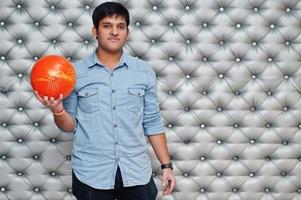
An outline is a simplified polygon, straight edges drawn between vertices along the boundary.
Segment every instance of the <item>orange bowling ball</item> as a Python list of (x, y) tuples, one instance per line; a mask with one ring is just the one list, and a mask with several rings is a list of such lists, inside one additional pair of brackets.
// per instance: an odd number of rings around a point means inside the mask
[(41, 97), (47, 96), (50, 97), (58, 98), (60, 94), (63, 94), (63, 98), (67, 97), (72, 91), (75, 85), (76, 79), (76, 74), (74, 69), (71, 63), (65, 58), (61, 56), (57, 55), (46, 55), (38, 60), (33, 66), (30, 76), (30, 79), (33, 90), (36, 90)]

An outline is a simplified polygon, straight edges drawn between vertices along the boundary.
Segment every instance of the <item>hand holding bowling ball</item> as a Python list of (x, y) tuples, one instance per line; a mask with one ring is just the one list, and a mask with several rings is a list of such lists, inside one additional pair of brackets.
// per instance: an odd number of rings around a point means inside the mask
[(57, 99), (59, 98), (60, 94), (63, 94), (63, 98), (67, 97), (72, 91), (75, 85), (76, 77), (75, 71), (72, 65), (68, 60), (61, 56), (57, 55), (48, 55), (43, 57), (36, 62), (33, 67), (30, 75), (30, 79), (33, 90), (37, 92), (40, 97), (47, 97)]

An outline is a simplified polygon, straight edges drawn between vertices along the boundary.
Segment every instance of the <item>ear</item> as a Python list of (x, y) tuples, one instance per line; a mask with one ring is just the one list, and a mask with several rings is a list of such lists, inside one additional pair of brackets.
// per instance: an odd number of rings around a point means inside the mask
[(93, 26), (91, 32), (93, 37), (96, 38), (97, 38), (97, 31), (95, 27), (96, 26)]
[(127, 29), (127, 36), (126, 40), (130, 39), (129, 38), (130, 30), (128, 26)]

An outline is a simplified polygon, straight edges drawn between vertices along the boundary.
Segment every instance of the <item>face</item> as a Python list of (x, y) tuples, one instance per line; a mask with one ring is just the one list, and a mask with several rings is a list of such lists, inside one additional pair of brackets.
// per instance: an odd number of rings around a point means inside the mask
[(127, 27), (125, 18), (121, 16), (114, 15), (112, 16), (103, 18), (99, 23), (99, 25), (98, 32), (94, 26), (92, 29), (93, 36), (98, 38), (98, 45), (100, 49), (108, 52), (113, 53), (120, 52), (125, 44), (128, 38), (128, 27)]

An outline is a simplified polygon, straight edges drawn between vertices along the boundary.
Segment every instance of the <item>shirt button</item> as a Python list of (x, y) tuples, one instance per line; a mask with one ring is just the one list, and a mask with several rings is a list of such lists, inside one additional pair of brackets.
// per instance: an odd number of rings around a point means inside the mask
[(111, 76), (113, 76), (113, 73), (111, 73)]
[(111, 109), (115, 110), (117, 108), (115, 106)]
[(117, 124), (114, 124), (115, 129), (117, 126)]
[(112, 93), (116, 92), (114, 91), (116, 90), (112, 90)]
[(115, 145), (118, 145), (118, 142), (115, 142)]

